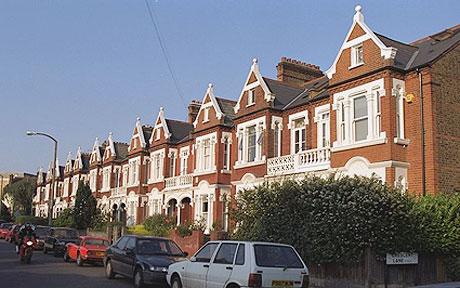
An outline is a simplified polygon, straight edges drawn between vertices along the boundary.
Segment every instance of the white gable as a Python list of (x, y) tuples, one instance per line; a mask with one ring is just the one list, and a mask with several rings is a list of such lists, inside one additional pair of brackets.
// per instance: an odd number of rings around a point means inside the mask
[[(397, 49), (393, 47), (387, 47), (364, 22), (364, 16), (361, 12), (362, 8), (359, 4), (355, 8), (356, 12), (353, 18), (353, 23), (332, 65), (326, 72), (327, 77), (331, 80), (332, 75), (336, 73), (336, 65), (343, 51), (344, 50), (357, 45), (369, 39), (370, 39), (379, 47), (381, 52), (381, 56), (385, 59), (390, 59), (395, 57)], [(365, 35), (360, 36), (351, 40), (348, 40), (350, 36), (357, 24), (365, 31)]]
[[(91, 161), (95, 161), (94, 160), (98, 162), (101, 161), (102, 157), (102, 155), (100, 153), (100, 146), (101, 146), (99, 142), (98, 137), (96, 137), (95, 142), (94, 142), (92, 151), (91, 156)], [(94, 158), (95, 156), (95, 160)]]
[[(198, 117), (204, 109), (208, 109), (210, 107), (214, 107), (214, 109), (216, 113), (217, 119), (221, 119), (223, 115), (223, 113), (221, 110), (220, 106), (219, 106), (214, 94), (213, 84), (209, 83), (205, 94), (203, 98), (202, 104), (195, 120), (193, 123), (194, 127), (196, 128), (198, 121), (199, 117)], [(207, 103), (205, 103), (205, 101), (208, 95), (211, 101)]]
[[(264, 81), (259, 69), (258, 61), (255, 57), (254, 59), (249, 72), (243, 88), (241, 92), (237, 103), (234, 108), (235, 113), (239, 112), (240, 106), (240, 102), (244, 94), (244, 92), (252, 89), (260, 85), (262, 88), (265, 94), (264, 99), (268, 102), (270, 102), (274, 100), (274, 96)], [(248, 84), (249, 81), (252, 74), (254, 74), (257, 80), (255, 82)]]
[(131, 151), (132, 148), (131, 145), (133, 139), (139, 138), (141, 146), (141, 147), (145, 148), (146, 146), (146, 142), (145, 140), (141, 122), (139, 117), (137, 117), (135, 125), (136, 129), (136, 133), (133, 135), (130, 142), (131, 142), (128, 148), (128, 151)]
[(159, 113), (155, 122), (155, 125), (151, 135), (151, 138), (149, 139), (149, 143), (153, 143), (156, 134), (160, 132), (157, 131), (162, 128), (164, 132), (164, 135), (165, 139), (169, 139), (171, 135), (169, 128), (166, 121), (164, 109), (163, 107), (160, 107), (160, 109)]

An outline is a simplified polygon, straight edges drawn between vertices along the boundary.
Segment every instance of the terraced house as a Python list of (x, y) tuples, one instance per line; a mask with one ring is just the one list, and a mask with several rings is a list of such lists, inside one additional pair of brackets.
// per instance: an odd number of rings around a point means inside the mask
[[(129, 143), (113, 142), (112, 133), (102, 145), (96, 140), (91, 153), (85, 154), (78, 150), (76, 159), (69, 158), (66, 164), (62, 198), (71, 206), (74, 187), (76, 179), (88, 181), (102, 209), (106, 209), (123, 203), (127, 206), (129, 224), (141, 223), (146, 217), (155, 213), (167, 214), (176, 218), (179, 225), (200, 220), (206, 228), (206, 232), (229, 229), (228, 208), (230, 199), (240, 191), (265, 182), (300, 178), (310, 174), (323, 175), (332, 174), (375, 176), (388, 184), (398, 186), (408, 193), (419, 194), (446, 193), (460, 190), (459, 166), (460, 120), (459, 88), (460, 78), (460, 25), (453, 27), (411, 43), (397, 41), (375, 32), (367, 26), (361, 9), (358, 5), (349, 30), (329, 69), (322, 71), (318, 66), (283, 57), (277, 66), (277, 79), (263, 76), (256, 58), (252, 62), (238, 97), (223, 98), (216, 96), (215, 87), (210, 83), (200, 101), (194, 100), (188, 107), (187, 122), (166, 118), (166, 110), (161, 108), (151, 125), (143, 125), (137, 118)], [(36, 215), (46, 215), (48, 194), (42, 172), (39, 172), (36, 202)]]

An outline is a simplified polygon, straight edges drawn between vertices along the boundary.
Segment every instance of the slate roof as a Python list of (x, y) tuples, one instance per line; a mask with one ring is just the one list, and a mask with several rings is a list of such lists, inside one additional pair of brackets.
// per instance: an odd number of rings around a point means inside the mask
[(397, 49), (394, 66), (407, 71), (412, 70), (430, 63), (435, 60), (444, 53), (456, 45), (460, 43), (460, 24), (450, 28), (408, 44), (398, 41), (392, 39), (374, 32), (379, 39), (387, 46), (396, 48)]
[(82, 153), (81, 155), (82, 163), (83, 165), (82, 170), (88, 170), (89, 168), (90, 158), (90, 154), (88, 153)]
[(142, 127), (142, 131), (144, 135), (144, 139), (145, 139), (147, 145), (149, 144), (149, 140), (151, 137), (153, 131), (153, 127), (152, 127), (148, 125), (143, 125)]
[(275, 96), (274, 103), (272, 108), (281, 110), (294, 99), (298, 95), (303, 92), (303, 89), (291, 87), (284, 83), (280, 81), (264, 77), (263, 78), (269, 89)]
[(114, 141), (114, 146), (116, 154), (116, 160), (124, 160), (128, 155), (128, 149), (129, 145), (127, 143), (115, 142)]
[(221, 110), (224, 115), (224, 125), (232, 126), (235, 115), (234, 108), (237, 103), (236, 101), (222, 98), (218, 97), (215, 97), (216, 100)]
[(170, 141), (172, 143), (177, 143), (185, 140), (193, 129), (193, 125), (187, 122), (177, 120), (169, 119), (165, 119), (167, 123), (167, 125), (171, 134)]
[(329, 79), (325, 76), (318, 78), (308, 82), (305, 85), (305, 89), (298, 95), (289, 103), (283, 107), (283, 110), (287, 110), (307, 103), (312, 101), (321, 99), (329, 97), (328, 89)]

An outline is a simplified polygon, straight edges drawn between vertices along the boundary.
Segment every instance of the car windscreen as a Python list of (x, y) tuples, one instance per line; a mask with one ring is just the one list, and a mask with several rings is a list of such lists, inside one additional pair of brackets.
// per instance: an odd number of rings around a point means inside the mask
[(301, 260), (297, 254), (294, 249), (288, 246), (268, 245), (254, 245), (254, 249), (256, 262), (257, 266), (264, 267), (269, 267), (292, 268), (305, 268)]
[(85, 239), (85, 243), (86, 245), (103, 246), (109, 246), (109, 242), (107, 240), (99, 239), (87, 239), (86, 241)]
[(38, 237), (43, 237), (47, 235), (48, 235), (49, 228), (43, 228), (39, 227), (35, 229), (35, 235), (40, 236)]
[(173, 242), (169, 240), (165, 239), (154, 239), (142, 238), (137, 240), (137, 253), (141, 255), (160, 255), (179, 256), (183, 256), (183, 251)]
[(57, 229), (55, 230), (54, 231), (54, 236), (58, 238), (78, 238), (78, 234), (77, 231), (73, 230), (61, 229)]
[(0, 229), (9, 229), (7, 230), (11, 229), (11, 228), (13, 224), (9, 223), (4, 223), (0, 225)]

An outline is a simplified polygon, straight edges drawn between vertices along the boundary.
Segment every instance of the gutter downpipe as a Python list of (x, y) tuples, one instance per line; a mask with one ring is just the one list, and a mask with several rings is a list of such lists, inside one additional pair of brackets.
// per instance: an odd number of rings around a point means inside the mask
[(421, 144), (422, 166), (422, 196), (426, 196), (426, 171), (425, 150), (425, 137), (424, 116), (424, 100), (423, 93), (422, 74), (419, 67), (418, 69), (417, 67), (417, 72), (419, 80), (420, 105), (420, 114), (421, 136)]

